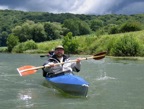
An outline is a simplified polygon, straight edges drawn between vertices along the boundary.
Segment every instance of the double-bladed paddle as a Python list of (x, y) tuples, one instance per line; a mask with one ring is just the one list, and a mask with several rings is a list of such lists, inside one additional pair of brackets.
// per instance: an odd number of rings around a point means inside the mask
[[(26, 76), (32, 74), (33, 74), (39, 69), (45, 68), (46, 67), (50, 67), (50, 65), (40, 66), (37, 67), (29, 65), (25, 65), (27, 66), (24, 66), (17, 68), (18, 73), (19, 71), (20, 76)], [(104, 58), (106, 54), (106, 52), (102, 52), (98, 53), (94, 55), (89, 57), (81, 58), (81, 60), (85, 60), (90, 59), (99, 60)], [(78, 60), (71, 60), (67, 62), (63, 62), (54, 64), (54, 66), (55, 66), (67, 63), (75, 62)]]
[(51, 56), (47, 54), (45, 55), (40, 55), (40, 57), (47, 57)]

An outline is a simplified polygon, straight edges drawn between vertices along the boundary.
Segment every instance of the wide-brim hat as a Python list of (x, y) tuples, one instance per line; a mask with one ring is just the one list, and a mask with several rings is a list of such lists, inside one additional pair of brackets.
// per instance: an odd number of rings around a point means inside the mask
[(55, 47), (55, 51), (57, 49), (63, 49), (64, 51), (64, 47), (61, 45), (57, 45), (59, 46)]

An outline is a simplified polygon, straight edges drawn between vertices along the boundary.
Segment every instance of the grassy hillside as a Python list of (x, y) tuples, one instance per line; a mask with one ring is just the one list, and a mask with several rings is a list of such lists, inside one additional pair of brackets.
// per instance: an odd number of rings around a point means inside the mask
[[(120, 56), (132, 56), (128, 53), (131, 53), (133, 57), (134, 56), (144, 56), (144, 31), (140, 31), (136, 32), (132, 32), (119, 34), (109, 35), (95, 36), (97, 35), (88, 35), (75, 37), (75, 39), (73, 39), (79, 43), (78, 50), (78, 54), (94, 54), (98, 52), (105, 51), (107, 51), (107, 55)], [(62, 44), (62, 40), (58, 40), (54, 41), (51, 41), (39, 43), (37, 44), (38, 46), (38, 51), (40, 50), (44, 50), (42, 51), (46, 52), (52, 49), (57, 45)], [(125, 54), (121, 54), (122, 50)]]

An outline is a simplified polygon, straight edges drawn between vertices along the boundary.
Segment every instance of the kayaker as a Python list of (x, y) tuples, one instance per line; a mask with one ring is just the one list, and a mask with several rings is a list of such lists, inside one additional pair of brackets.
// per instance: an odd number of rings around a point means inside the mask
[(48, 56), (50, 56), (54, 55), (54, 49), (52, 49), (52, 50), (48, 52)]
[(54, 76), (68, 72), (72, 72), (71, 73), (74, 71), (75, 72), (79, 72), (81, 67), (81, 59), (79, 58), (76, 59), (76, 62), (71, 62), (55, 66), (56, 63), (65, 62), (71, 61), (70, 60), (64, 53), (64, 47), (60, 45), (56, 47), (55, 46), (54, 55), (52, 57), (47, 60), (48, 61), (44, 63), (44, 67), (46, 65), (50, 65), (50, 67), (47, 67), (43, 68), (43, 75), (44, 77), (49, 76), (49, 77)]

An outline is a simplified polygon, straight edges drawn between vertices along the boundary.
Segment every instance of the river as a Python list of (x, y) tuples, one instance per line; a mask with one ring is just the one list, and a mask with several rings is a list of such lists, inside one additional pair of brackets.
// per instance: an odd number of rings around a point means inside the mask
[[(21, 77), (17, 71), (16, 68), (26, 65), (40, 66), (46, 61), (46, 57), (42, 58), (37, 54), (8, 54), (0, 53), (0, 109), (143, 109), (144, 105), (144, 61), (132, 60), (125, 60), (106, 58), (98, 61), (93, 59), (87, 60), (82, 61), (82, 70), (78, 73), (74, 73), (85, 79), (90, 85), (87, 98), (80, 98), (70, 97), (63, 95), (56, 90), (48, 86), (46, 80), (42, 76), (40, 68), (35, 74)], [(73, 56), (72, 59), (76, 59), (76, 56)]]

